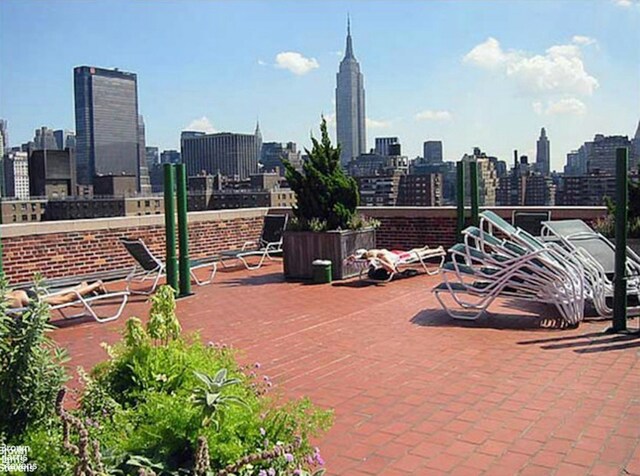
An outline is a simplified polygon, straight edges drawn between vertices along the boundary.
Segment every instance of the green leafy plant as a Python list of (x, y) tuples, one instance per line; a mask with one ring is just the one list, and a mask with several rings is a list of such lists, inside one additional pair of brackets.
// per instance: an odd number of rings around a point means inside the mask
[[(170, 340), (180, 337), (181, 327), (175, 313), (176, 306), (175, 299), (175, 291), (169, 286), (165, 285), (158, 288), (156, 292), (151, 298), (152, 305), (149, 316), (149, 321), (147, 325), (147, 332), (149, 337), (165, 344)], [(132, 335), (131, 339), (136, 339)]]
[(194, 372), (196, 376), (200, 379), (203, 385), (197, 388), (194, 394), (194, 403), (201, 407), (203, 415), (203, 426), (207, 426), (212, 423), (217, 431), (220, 426), (220, 414), (222, 409), (226, 406), (232, 404), (240, 405), (248, 407), (247, 403), (240, 397), (223, 393), (224, 388), (235, 385), (240, 384), (241, 380), (237, 378), (227, 378), (227, 369), (221, 369), (212, 377), (206, 374), (198, 372)]
[(122, 341), (107, 349), (108, 358), (89, 373), (78, 370), (83, 387), (78, 399), (79, 407), (65, 411), (60, 398), (56, 407), (59, 419), (39, 420), (28, 428), (22, 441), (30, 446), (33, 461), (48, 475), (89, 474), (130, 476), (144, 474), (162, 476), (185, 475), (222, 475), (255, 476), (261, 474), (313, 474), (323, 462), (318, 450), (310, 446), (310, 439), (331, 426), (332, 412), (315, 408), (308, 399), (282, 402), (269, 391), (272, 385), (267, 377), (258, 375), (259, 365), (242, 366), (237, 363), (236, 350), (221, 344), (204, 344), (197, 334), (182, 336), (176, 314), (173, 292), (164, 292), (153, 302), (147, 326), (134, 317), (126, 323)]
[(296, 193), (297, 205), (292, 208), (300, 228), (317, 231), (326, 230), (348, 229), (359, 204), (359, 195), (357, 183), (353, 178), (345, 174), (340, 164), (340, 146), (334, 147), (329, 137), (326, 121), (323, 116), (320, 128), (322, 137), (319, 141), (312, 137), (313, 147), (311, 151), (305, 149), (309, 158), (303, 165), (302, 173), (295, 169), (292, 163), (287, 160), (283, 161), (285, 168), (285, 175), (290, 187)]
[(7, 312), (6, 296), (7, 292), (7, 281), (3, 278), (0, 283), (0, 441), (3, 437), (10, 441), (21, 436), (28, 427), (47, 420), (52, 417), (56, 395), (67, 378), (63, 365), (67, 358), (66, 352), (57, 346), (46, 334), (53, 328), (49, 323), (49, 306), (40, 300), (31, 300), (27, 310), (18, 314)]

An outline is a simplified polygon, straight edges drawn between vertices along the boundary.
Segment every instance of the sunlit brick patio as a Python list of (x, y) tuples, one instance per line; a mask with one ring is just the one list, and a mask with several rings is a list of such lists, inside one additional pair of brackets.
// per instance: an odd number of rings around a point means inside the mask
[[(438, 306), (430, 291), (439, 278), (419, 276), (377, 286), (363, 286), (356, 281), (318, 286), (284, 282), (280, 264), (270, 264), (257, 271), (234, 270), (220, 272), (212, 285), (194, 288), (197, 295), (178, 301), (178, 314), (185, 330), (199, 330), (205, 340), (223, 342), (242, 350), (245, 362), (261, 362), (262, 369), (287, 396), (309, 395), (318, 405), (335, 408), (335, 426), (319, 442), (330, 474), (353, 475), (376, 474), (543, 475), (640, 475), (640, 339), (632, 336), (603, 336), (607, 322), (588, 322), (571, 331), (542, 328), (539, 316), (554, 317), (551, 306), (528, 307), (516, 312), (511, 308), (494, 306), (492, 316), (472, 324), (452, 321)], [(63, 323), (54, 333), (55, 339), (69, 350), (72, 365), (90, 366), (106, 357), (99, 343), (116, 341), (128, 315), (145, 316), (149, 305), (136, 296), (118, 322), (101, 324), (90, 321)]]

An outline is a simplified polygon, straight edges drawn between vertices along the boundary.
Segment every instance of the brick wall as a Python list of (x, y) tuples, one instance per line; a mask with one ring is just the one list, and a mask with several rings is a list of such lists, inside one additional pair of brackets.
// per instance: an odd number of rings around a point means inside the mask
[[(380, 221), (380, 226), (377, 231), (376, 236), (377, 246), (381, 248), (394, 249), (409, 249), (427, 245), (434, 247), (442, 245), (447, 249), (455, 244), (457, 226), (456, 207), (361, 207), (359, 210), (361, 214)], [(515, 210), (529, 211), (551, 211), (551, 220), (580, 219), (590, 224), (596, 219), (606, 215), (606, 207), (491, 207), (490, 209), (502, 217), (510, 221)], [(290, 210), (271, 208), (271, 213), (286, 213)]]
[[(95, 220), (82, 220), (68, 223), (67, 227), (76, 229), (46, 232), (48, 223), (28, 225), (8, 225), (2, 229), (3, 235), (2, 241), (4, 270), (11, 282), (16, 283), (32, 280), (34, 273), (39, 272), (46, 278), (78, 276), (99, 272), (117, 270), (131, 267), (134, 263), (118, 239), (125, 236), (143, 238), (154, 254), (164, 259), (165, 236), (163, 222), (155, 217), (141, 217), (132, 220), (124, 217), (120, 219), (102, 220), (108, 222), (104, 228), (89, 225), (86, 229), (76, 225)], [(258, 209), (253, 213), (213, 213), (212, 219), (190, 220), (189, 227), (190, 256), (194, 258), (210, 256), (221, 250), (240, 247), (246, 241), (259, 239), (265, 209)], [(34, 233), (20, 233), (15, 229), (5, 232), (10, 227), (29, 227)], [(152, 221), (146, 226), (145, 221)]]
[[(32, 280), (34, 272), (40, 272), (47, 278), (76, 276), (131, 267), (133, 262), (117, 239), (123, 236), (141, 237), (159, 257), (164, 258), (164, 217), (155, 215), (141, 217), (85, 220), (7, 225), (1, 226), (5, 272), (13, 283)], [(364, 207), (360, 213), (381, 221), (381, 225), (377, 232), (377, 247), (392, 249), (408, 249), (425, 245), (450, 247), (455, 243), (456, 225), (456, 210), (452, 207)], [(240, 247), (245, 241), (258, 239), (262, 228), (263, 216), (267, 213), (288, 213), (290, 209), (255, 209), (199, 212), (189, 213), (190, 256), (194, 258), (210, 256), (221, 250)], [(582, 219), (589, 223), (606, 214), (605, 207), (551, 207), (552, 219)], [(491, 210), (510, 220), (514, 207), (498, 207)], [(529, 211), (540, 210), (532, 207), (521, 207)]]
[[(370, 207), (361, 209), (361, 213), (375, 219), (379, 220), (381, 224), (376, 235), (377, 246), (381, 248), (394, 249), (409, 249), (427, 245), (434, 247), (442, 245), (446, 249), (456, 244), (457, 219), (455, 207), (435, 207), (431, 208), (409, 207), (394, 207), (384, 208)], [(533, 211), (544, 211), (551, 210), (551, 220), (580, 219), (590, 224), (598, 218), (606, 215), (606, 207), (549, 207), (545, 208), (527, 207), (495, 207), (490, 209), (511, 223), (514, 210)]]

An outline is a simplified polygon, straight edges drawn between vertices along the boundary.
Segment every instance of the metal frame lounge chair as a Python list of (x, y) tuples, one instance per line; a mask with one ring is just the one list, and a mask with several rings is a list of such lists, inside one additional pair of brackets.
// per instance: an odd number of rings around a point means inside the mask
[[(435, 248), (429, 248), (429, 245), (422, 248), (409, 251), (398, 251), (396, 250), (390, 251), (398, 256), (398, 260), (394, 264), (394, 271), (390, 273), (385, 279), (374, 279), (369, 277), (370, 271), (374, 271), (384, 267), (377, 258), (348, 258), (346, 259), (360, 269), (359, 275), (359, 279), (377, 282), (389, 282), (397, 275), (401, 274), (409, 269), (421, 268), (425, 275), (434, 275), (439, 273), (446, 257), (446, 252), (442, 246)], [(439, 259), (439, 264), (435, 267), (429, 268), (427, 260)]]
[[(93, 296), (84, 296), (69, 287), (70, 280), (61, 280), (60, 283), (64, 282), (67, 283), (67, 287), (59, 286), (55, 288), (51, 287), (42, 287), (38, 290), (47, 296), (52, 296), (75, 293), (75, 300), (66, 303), (49, 306), (52, 311), (58, 311), (64, 319), (70, 319), (89, 316), (101, 323), (112, 321), (118, 319), (122, 313), (128, 301), (130, 293), (127, 291), (117, 291), (100, 294)], [(121, 298), (115, 313), (102, 318), (94, 308), (97, 303), (114, 298)], [(8, 308), (6, 312), (18, 314), (25, 312), (28, 308), (24, 307), (22, 308)], [(75, 314), (69, 315), (64, 311), (77, 307), (83, 307), (85, 311)]]
[[(442, 270), (443, 282), (433, 290), (437, 299), (450, 316), (460, 319), (476, 319), (489, 307), (496, 297), (501, 296), (524, 300), (549, 302), (555, 305), (565, 321), (573, 324), (582, 319), (584, 305), (581, 287), (575, 271), (565, 269), (553, 261), (546, 259), (544, 250), (528, 252), (517, 246), (505, 246), (503, 254), (498, 252), (500, 246), (508, 245), (492, 236), (494, 250), (489, 255), (469, 243), (483, 236), (485, 240), (489, 235), (481, 235), (474, 228), (465, 230), (466, 238), (465, 243), (456, 245), (449, 250), (452, 255), (452, 261), (445, 263)], [(445, 292), (451, 296), (459, 309), (447, 306), (440, 295)], [(518, 254), (522, 252), (518, 257), (509, 253)]]
[[(260, 268), (266, 259), (273, 260), (273, 255), (282, 253), (283, 236), (288, 220), (288, 215), (265, 215), (264, 220), (263, 227), (260, 238), (257, 242), (253, 241), (246, 241), (240, 250), (227, 250), (219, 253), (219, 258), (222, 264), (226, 267), (225, 261), (232, 260), (239, 260), (248, 270), (254, 270)], [(250, 264), (246, 259), (254, 256), (259, 256), (260, 258), (257, 264)]]
[[(148, 295), (154, 293), (160, 280), (166, 273), (166, 264), (154, 255), (141, 238), (133, 238), (123, 237), (118, 239), (136, 262), (136, 264), (126, 278), (127, 290), (134, 294), (143, 294)], [(217, 269), (217, 258), (205, 258), (203, 259), (190, 260), (190, 275), (197, 285), (201, 286), (211, 283), (215, 276)], [(213, 268), (207, 280), (201, 281), (194, 272), (194, 270), (210, 266)], [(147, 280), (153, 280), (151, 287), (147, 290), (131, 290), (131, 285), (134, 281), (141, 283)]]
[[(585, 294), (584, 271), (580, 261), (565, 250), (554, 244), (545, 244), (528, 233), (511, 225), (491, 212), (484, 212), (481, 216), (480, 228), (470, 227), (463, 231), (464, 242), (451, 248), (452, 260), (442, 267), (443, 282), (432, 291), (445, 311), (452, 317), (460, 319), (477, 319), (498, 296), (554, 304), (565, 321), (570, 324), (576, 324), (583, 318)], [(444, 303), (441, 294), (448, 294), (456, 304), (455, 308)], [(494, 230), (500, 231), (500, 238), (494, 235)]]
[[(585, 269), (585, 278), (588, 284), (590, 297), (598, 314), (602, 316), (608, 316), (612, 314), (613, 310), (608, 301), (612, 300), (614, 289), (613, 281), (615, 268), (615, 245), (608, 239), (601, 234), (594, 231), (583, 220), (564, 220), (560, 221), (548, 221), (543, 223), (542, 235), (545, 241), (557, 243), (580, 259)], [(626, 273), (628, 278), (627, 285), (627, 292), (629, 296), (640, 297), (640, 258), (631, 248), (627, 248)]]

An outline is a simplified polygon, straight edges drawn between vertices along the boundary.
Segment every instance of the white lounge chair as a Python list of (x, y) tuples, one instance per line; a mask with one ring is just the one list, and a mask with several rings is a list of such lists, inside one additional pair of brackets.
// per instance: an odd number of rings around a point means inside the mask
[[(347, 258), (348, 262), (360, 269), (359, 275), (359, 279), (367, 279), (378, 282), (389, 282), (396, 276), (405, 272), (410, 269), (415, 269), (417, 268), (427, 275), (433, 275), (438, 274), (446, 258), (446, 252), (442, 246), (435, 248), (430, 248), (426, 245), (425, 247), (408, 251), (391, 250), (397, 256), (397, 260), (394, 264), (393, 272), (391, 272), (382, 264), (378, 258), (361, 258), (355, 257)], [(382, 279), (378, 279), (372, 278), (380, 268), (387, 271), (386, 277)], [(435, 259), (439, 261), (437, 265), (431, 264), (427, 261)]]
[[(564, 220), (560, 221), (548, 221), (543, 223), (542, 236), (546, 242), (553, 242), (558, 244), (581, 260), (585, 270), (585, 278), (588, 284), (590, 292), (590, 297), (598, 314), (602, 316), (610, 316), (614, 310), (610, 304), (614, 294), (615, 250), (615, 245), (607, 238), (593, 230), (583, 220)], [(631, 248), (627, 248), (626, 272), (627, 278), (627, 294), (638, 299), (640, 295), (640, 258)]]
[[(580, 261), (560, 247), (542, 242), (521, 229), (514, 227), (491, 212), (484, 212), (481, 216), (481, 228), (470, 227), (463, 231), (464, 242), (456, 245), (449, 250), (453, 259), (442, 267), (443, 282), (432, 291), (449, 316), (460, 319), (477, 319), (497, 297), (502, 296), (518, 299), (554, 304), (565, 321), (570, 324), (576, 324), (583, 318), (585, 293), (584, 272)], [(448, 305), (442, 297), (446, 294), (450, 296), (456, 306)], [(501, 237), (494, 236), (494, 231), (499, 231)]]
[[(59, 312), (62, 317), (66, 319), (70, 319), (89, 316), (101, 323), (112, 321), (118, 319), (122, 313), (127, 303), (130, 293), (127, 291), (117, 291), (88, 296), (83, 296), (76, 290), (71, 287), (61, 287), (57, 288), (49, 287), (41, 287), (36, 291), (32, 291), (38, 295), (42, 294), (50, 297), (54, 297), (60, 295), (75, 294), (75, 299), (69, 302), (55, 305), (50, 305), (50, 310)], [(109, 300), (115, 300), (117, 307), (115, 313), (105, 316), (101, 316), (95, 308)], [(28, 308), (9, 308), (6, 312), (17, 314), (25, 312)], [(81, 307), (84, 311), (69, 315), (67, 312), (72, 309)], [(66, 283), (70, 280), (64, 280)]]

